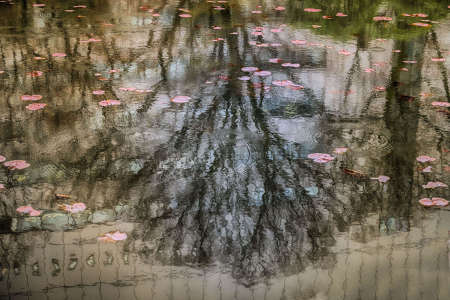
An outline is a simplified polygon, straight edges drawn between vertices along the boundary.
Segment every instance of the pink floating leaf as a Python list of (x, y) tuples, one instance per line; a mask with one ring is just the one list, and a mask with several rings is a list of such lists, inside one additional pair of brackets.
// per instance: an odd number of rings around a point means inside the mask
[(291, 43), (295, 45), (304, 45), (308, 42), (305, 40), (292, 40)]
[(45, 4), (40, 4), (36, 3), (31, 6), (35, 7), (45, 7)]
[(104, 100), (99, 102), (99, 105), (103, 107), (110, 106), (114, 106), (119, 105), (122, 103), (118, 100), (114, 100), (108, 99), (109, 100)]
[(4, 156), (0, 155), (0, 162), (4, 162), (6, 159)]
[(423, 188), (427, 189), (431, 189), (439, 187), (444, 187), (444, 188), (448, 187), (448, 185), (438, 181), (434, 182), (429, 182), (425, 185), (422, 185)]
[(416, 158), (416, 160), (422, 163), (435, 161), (437, 159), (429, 156), (423, 155), (421, 155)]
[(342, 154), (348, 151), (348, 148), (342, 147), (337, 147), (339, 148), (335, 148), (334, 152), (338, 154)]
[(191, 97), (187, 96), (176, 96), (170, 100), (175, 103), (186, 103), (190, 101), (191, 99)]
[(432, 167), (430, 166), (427, 167), (421, 170), (423, 173), (428, 173), (432, 172)]
[(436, 101), (431, 103), (432, 106), (445, 107), (450, 107), (450, 102), (440, 102)]
[(347, 17), (347, 15), (341, 12), (339, 12), (335, 15), (338, 17)]
[(272, 58), (268, 60), (270, 61), (268, 62), (273, 63), (280, 63), (282, 60), (278, 58)]
[(351, 54), (352, 53), (346, 50), (340, 50), (338, 53), (342, 55), (343, 55), (347, 56)]
[(255, 72), (254, 75), (257, 76), (265, 77), (266, 76), (270, 76), (272, 73), (269, 71), (257, 71), (259, 72)]
[(447, 206), (449, 202), (446, 199), (438, 197), (434, 197), (430, 200), (432, 200), (432, 204), (435, 206), (443, 207)]
[(300, 67), (300, 64), (296, 63), (283, 63), (282, 66), (285, 67), (291, 67), (296, 68)]
[(21, 100), (26, 101), (36, 101), (42, 99), (42, 96), (40, 95), (23, 95), (22, 97), (21, 95)]
[(335, 159), (336, 158), (328, 154), (324, 153), (313, 153), (308, 155), (308, 158), (313, 159), (314, 162), (319, 163), (326, 163), (331, 161)]
[(242, 76), (237, 78), (242, 81), (247, 81), (251, 79), (249, 76)]
[(193, 16), (190, 14), (180, 14), (179, 17), (184, 18), (190, 18)]
[(21, 206), (16, 209), (16, 212), (21, 213), (27, 214), (34, 210), (31, 206), (27, 205), (28, 206)]
[(323, 11), (321, 9), (313, 8), (305, 8), (304, 11), (307, 12), (319, 12)]
[(68, 56), (64, 53), (62, 53), (56, 52), (58, 53), (53, 53), (52, 56), (55, 57), (64, 57)]
[(432, 58), (431, 60), (434, 62), (445, 62), (445, 58)]
[(275, 7), (275, 10), (280, 11), (284, 11), (285, 9), (286, 8), (282, 6), (279, 6)]
[(269, 30), (274, 33), (278, 33), (282, 32), (282, 29), (280, 28), (276, 28)]
[(27, 104), (26, 109), (27, 109), (31, 111), (39, 110), (44, 108), (47, 104), (43, 103), (33, 103), (28, 105)]
[(432, 25), (430, 24), (418, 22), (410, 24), (413, 26), (422, 27), (431, 27)]
[(390, 180), (390, 177), (383, 175), (379, 175), (381, 176), (375, 177), (370, 178), (373, 180), (377, 180), (381, 183), (385, 183)]
[(105, 94), (105, 91), (103, 90), (94, 90), (92, 93), (92, 94), (97, 95), (101, 95)]
[(115, 231), (117, 232), (112, 232), (104, 234), (103, 236), (99, 237), (98, 238), (99, 241), (114, 242), (124, 240), (127, 238), (127, 234), (119, 231)]
[(422, 206), (429, 207), (433, 206), (434, 205), (432, 200), (429, 198), (423, 198), (419, 200), (419, 202)]
[(41, 215), (41, 211), (33, 209), (33, 210), (29, 212), (29, 215), (32, 216), (39, 216)]
[(4, 184), (0, 184), (0, 190), (1, 190), (5, 188)]
[(4, 166), (8, 167), (11, 170), (17, 170), (24, 169), (30, 166), (30, 164), (23, 160), (14, 160), (10, 161), (4, 162)]
[(392, 21), (392, 18), (391, 17), (381, 16), (380, 16), (373, 17), (373, 20), (376, 21)]
[(402, 63), (409, 64), (415, 64), (418, 62), (415, 60), (405, 60), (401, 62), (404, 62)]
[(240, 69), (244, 72), (253, 72), (258, 71), (258, 68), (254, 67), (244, 67)]

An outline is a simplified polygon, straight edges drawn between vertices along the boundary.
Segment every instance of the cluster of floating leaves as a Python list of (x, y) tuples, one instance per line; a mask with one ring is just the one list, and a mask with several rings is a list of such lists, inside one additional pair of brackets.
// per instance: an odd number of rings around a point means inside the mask
[(29, 205), (25, 205), (27, 206), (21, 206), (16, 209), (17, 212), (25, 215), (34, 216), (39, 216), (41, 215), (41, 211), (35, 209), (31, 206)]

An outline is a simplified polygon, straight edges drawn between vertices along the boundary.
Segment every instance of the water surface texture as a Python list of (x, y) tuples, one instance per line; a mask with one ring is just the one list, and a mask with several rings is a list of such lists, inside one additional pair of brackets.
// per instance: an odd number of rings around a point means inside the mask
[[(49, 1), (0, 0), (0, 152), (2, 161), (24, 160), (0, 166), (0, 299), (216, 300), (239, 299), (291, 300), (450, 299), (450, 208), (442, 206), (449, 197), (450, 172), (449, 103), (450, 30), (449, 3), (435, 0), (217, 1), (143, 1), (133, 0)], [(118, 241), (97, 239), (101, 236), (118, 230), (127, 237)], [(67, 212), (70, 203), (85, 203), (85, 212)], [(16, 210), (29, 204), (35, 211)]]

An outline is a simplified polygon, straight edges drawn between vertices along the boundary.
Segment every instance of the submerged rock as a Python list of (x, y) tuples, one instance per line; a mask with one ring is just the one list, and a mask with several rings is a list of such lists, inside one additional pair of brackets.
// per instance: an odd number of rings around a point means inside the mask
[(95, 224), (103, 223), (113, 221), (115, 220), (115, 215), (113, 210), (111, 209), (104, 209), (96, 211), (90, 216), (89, 221)]
[(73, 220), (74, 224), (74, 226), (78, 227), (82, 227), (88, 224), (89, 222), (89, 218), (90, 218), (92, 214), (90, 211), (87, 210), (82, 212), (72, 214), (71, 216)]
[(13, 218), (11, 224), (11, 230), (14, 232), (23, 232), (31, 230), (39, 230), (42, 228), (41, 225), (41, 217), (39, 216), (32, 217), (29, 216), (25, 217), (21, 217)]
[(60, 231), (69, 230), (73, 228), (74, 221), (72, 217), (72, 216), (69, 215), (65, 213), (56, 211), (50, 211), (43, 214), (41, 219), (42, 221), (42, 229), (48, 230), (51, 231)]

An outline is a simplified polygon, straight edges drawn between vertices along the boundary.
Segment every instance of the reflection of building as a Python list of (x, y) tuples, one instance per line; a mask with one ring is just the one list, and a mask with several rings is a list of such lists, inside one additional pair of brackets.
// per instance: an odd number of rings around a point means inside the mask
[[(310, 265), (303, 272), (285, 277), (277, 277), (264, 284), (248, 287), (242, 286), (229, 276), (225, 265), (214, 264), (203, 269), (192, 266), (162, 266), (151, 258), (152, 243), (130, 240), (124, 244), (96, 243), (96, 236), (118, 227), (93, 225), (82, 230), (62, 233), (30, 233), (22, 235), (17, 241), (9, 241), (16, 257), (10, 256), (11, 261), (25, 255), (25, 261), (18, 261), (15, 270), (3, 271), (3, 279), (0, 283), (0, 296), (19, 294), (33, 291), (33, 298), (45, 297), (56, 299), (67, 296), (78, 299), (108, 298), (113, 299), (213, 299), (248, 299), (254, 298), (280, 299), (422, 299), (424, 295), (432, 299), (447, 299), (450, 295), (450, 289), (448, 285), (449, 269), (446, 245), (450, 223), (449, 211), (436, 211), (429, 214), (429, 218), (408, 232), (397, 232), (389, 235), (379, 234), (369, 228), (378, 222), (376, 215), (369, 217), (366, 225), (352, 225), (349, 231), (336, 236), (336, 243), (331, 253), (322, 259), (320, 265)], [(374, 234), (368, 242), (358, 242), (362, 235)], [(121, 224), (122, 231), (133, 229), (133, 224)], [(55, 272), (55, 261), (60, 265), (60, 271)], [(6, 236), (2, 236), (2, 242), (6, 242)]]

